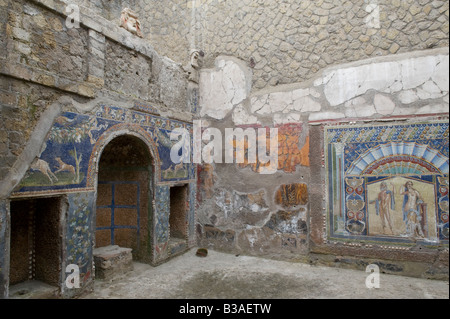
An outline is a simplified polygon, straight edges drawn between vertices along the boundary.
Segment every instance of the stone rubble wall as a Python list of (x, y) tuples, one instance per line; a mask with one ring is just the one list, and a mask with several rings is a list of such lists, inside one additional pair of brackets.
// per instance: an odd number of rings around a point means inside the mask
[(68, 28), (66, 22), (67, 6), (78, 2), (66, 1), (34, 0), (30, 1), (20, 0), (16, 1), (0, 0), (0, 102), (1, 106), (0, 121), (0, 194), (3, 199), (12, 189), (11, 185), (17, 184), (29, 161), (39, 154), (39, 146), (45, 137), (45, 127), (49, 127), (55, 116), (61, 111), (76, 111), (80, 113), (94, 112), (96, 107), (101, 103), (112, 104), (126, 108), (134, 107), (133, 101), (150, 104), (159, 110), (161, 116), (171, 117), (186, 121), (192, 120), (191, 107), (188, 102), (187, 83), (187, 76), (181, 65), (165, 57), (159, 55), (148, 42), (119, 27), (120, 11), (116, 5), (117, 21), (111, 21), (101, 16), (99, 11), (87, 2), (79, 5), (81, 22), (79, 28)]
[(211, 68), (219, 55), (235, 56), (252, 67), (253, 77), (252, 89), (256, 91), (268, 87), (305, 81), (314, 77), (316, 73), (325, 68), (368, 58), (448, 46), (449, 18), (449, 2), (436, 0), (360, 0), (356, 1), (318, 0), (293, 1), (259, 0), (173, 0), (161, 1), (111, 0), (92, 1), (84, 0), (63, 1), (67, 3), (76, 3), (111, 22), (118, 24), (121, 9), (128, 7), (138, 13), (145, 38), (155, 48), (158, 53), (184, 65), (188, 62), (190, 49), (199, 49), (205, 52), (205, 67)]
[(216, 58), (220, 55), (235, 56), (253, 67), (254, 76), (252, 85), (253, 91), (282, 84), (289, 84), (304, 81), (314, 77), (317, 72), (327, 67), (369, 58), (448, 46), (449, 18), (449, 1), (427, 0), (360, 0), (356, 1), (320, 0), (288, 1), (266, 0), (170, 0), (148, 3), (143, 1), (135, 7), (140, 14), (146, 38), (159, 52), (182, 64), (186, 63), (191, 49), (202, 49), (205, 53), (205, 67), (212, 67)]

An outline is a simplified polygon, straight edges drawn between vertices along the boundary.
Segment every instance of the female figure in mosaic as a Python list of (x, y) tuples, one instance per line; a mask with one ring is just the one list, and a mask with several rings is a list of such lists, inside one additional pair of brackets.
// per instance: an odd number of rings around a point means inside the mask
[(424, 237), (424, 235), (421, 224), (422, 218), (421, 210), (421, 206), (424, 202), (421, 195), (417, 190), (413, 188), (413, 181), (408, 181), (404, 186), (404, 191), (400, 194), (404, 196), (403, 209), (403, 219), (406, 223), (406, 235), (414, 237)]

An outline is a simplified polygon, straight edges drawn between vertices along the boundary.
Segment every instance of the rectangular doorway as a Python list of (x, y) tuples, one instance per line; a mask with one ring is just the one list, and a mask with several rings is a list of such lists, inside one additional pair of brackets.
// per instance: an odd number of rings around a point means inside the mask
[[(54, 287), (59, 287), (61, 279), (61, 256), (62, 250), (61, 223), (61, 211), (62, 207), (60, 198), (40, 198), (38, 199), (15, 200), (10, 203), (11, 228), (10, 237), (10, 271), (9, 282), (11, 286), (30, 281), (36, 281)], [(36, 287), (36, 283), (31, 286)]]
[(181, 186), (174, 186), (170, 188), (170, 209), (169, 222), (170, 236), (169, 245), (173, 250), (177, 250), (183, 248), (187, 245), (187, 213), (188, 185), (183, 185)]

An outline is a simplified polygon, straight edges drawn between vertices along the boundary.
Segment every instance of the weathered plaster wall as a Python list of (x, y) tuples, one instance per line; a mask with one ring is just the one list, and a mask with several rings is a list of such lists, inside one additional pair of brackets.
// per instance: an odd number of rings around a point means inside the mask
[(222, 55), (235, 56), (254, 68), (253, 89), (257, 90), (282, 84), (289, 84), (307, 80), (315, 76), (317, 72), (326, 67), (368, 58), (448, 46), (449, 16), (448, 1), (426, 0), (422, 1), (408, 0), (367, 0), (349, 1), (327, 0), (288, 1), (224, 0), (171, 0), (150, 2), (142, 1), (136, 4), (136, 10), (141, 16), (145, 36), (160, 53), (182, 64), (187, 63), (190, 49), (200, 49), (206, 52), (205, 65), (212, 67), (217, 56)]
[(200, 100), (200, 115), (221, 119), (230, 114), (235, 125), (262, 124), (280, 124), (307, 120), (311, 122), (326, 120), (360, 118), (377, 118), (393, 116), (445, 113), (448, 105), (448, 47), (429, 51), (421, 51), (408, 54), (399, 54), (384, 58), (376, 58), (325, 69), (309, 81), (254, 92), (250, 94), (248, 86), (251, 82), (251, 70), (238, 63), (233, 62), (235, 58), (219, 57), (215, 68), (202, 71), (200, 89), (202, 93)]
[[(65, 263), (74, 262), (73, 251), (82, 265), (84, 288), (92, 281), (92, 258), (89, 244), (92, 240), (96, 166), (87, 163), (88, 157), (94, 161), (108, 141), (122, 134), (130, 133), (140, 137), (154, 150), (155, 172), (151, 222), (154, 227), (150, 240), (154, 246), (151, 258), (154, 265), (196, 243), (196, 233), (199, 244), (235, 253), (361, 267), (370, 262), (378, 262), (384, 271), (431, 277), (448, 277), (448, 196), (444, 193), (449, 170), (423, 174), (393, 174), (388, 177), (398, 187), (408, 178), (426, 190), (434, 183), (436, 228), (435, 237), (403, 238), (397, 235), (360, 237), (355, 232), (372, 229), (373, 204), (365, 211), (352, 202), (342, 221), (334, 214), (334, 202), (344, 197), (330, 182), (339, 177), (329, 173), (336, 157), (325, 157), (330, 146), (335, 153), (338, 148), (328, 134), (342, 124), (342, 131), (356, 132), (354, 144), (342, 143), (354, 157), (358, 153), (349, 146), (370, 150), (383, 142), (423, 144), (428, 136), (437, 142), (429, 148), (442, 151), (448, 143), (448, 94), (448, 2), (435, 0), (413, 1), (269, 1), (175, 0), (150, 3), (145, 1), (29, 0), (0, 0), (0, 251), (0, 295), (7, 295), (9, 196), (66, 195), (70, 222), (65, 229)], [(212, 163), (198, 166), (197, 188), (193, 182), (196, 175), (193, 166), (176, 167), (170, 163), (168, 133), (177, 126), (192, 129), (190, 123), (198, 115), (203, 121), (203, 128), (217, 128), (223, 133), (226, 128), (278, 128), (278, 160), (275, 174), (261, 174), (267, 167), (263, 162), (232, 164)], [(188, 183), (186, 244), (170, 245), (170, 187)], [(45, 159), (53, 172), (57, 170), (57, 156), (78, 167), (78, 180), (57, 185), (37, 173), (29, 168), (36, 158)], [(120, 12), (125, 5), (137, 12), (142, 23), (144, 40), (119, 27)], [(195, 48), (207, 53), (199, 84), (189, 80), (186, 70), (190, 51)], [(81, 28), (66, 28), (67, 5), (79, 4)], [(393, 134), (404, 129), (409, 135), (380, 136), (380, 141), (369, 141), (365, 133), (385, 129), (384, 122)], [(365, 199), (371, 198), (383, 175), (378, 173), (362, 181), (370, 188)], [(410, 134), (419, 127), (441, 127), (444, 131), (422, 137)], [(343, 225), (347, 228), (336, 238), (333, 225)], [(437, 164), (430, 159), (427, 168)], [(74, 291), (62, 291), (69, 297)]]
[[(395, 171), (392, 167), (385, 178), (399, 184), (401, 177), (416, 179), (416, 185), (428, 179), (438, 188), (437, 177), (448, 180), (448, 148), (448, 127), (435, 120), (448, 119), (448, 48), (442, 48), (369, 59), (324, 69), (309, 81), (256, 91), (251, 90), (252, 70), (234, 57), (221, 56), (217, 58), (214, 68), (202, 70), (200, 78), (200, 113), (206, 126), (221, 129), (239, 127), (278, 127), (279, 160), (276, 174), (259, 175), (261, 164), (206, 164), (199, 172), (199, 189), (198, 230), (202, 245), (233, 252), (292, 259), (329, 262), (323, 258), (313, 257), (315, 253), (339, 256), (332, 264), (345, 264), (360, 267), (368, 262), (359, 262), (357, 257), (345, 259), (341, 256), (363, 256), (396, 261), (383, 268), (395, 268), (400, 273), (428, 276), (445, 276), (445, 257), (448, 253), (448, 231), (438, 236), (439, 229), (448, 227), (445, 210), (446, 196), (436, 193), (428, 199), (432, 223), (433, 235), (415, 238), (402, 239), (400, 222), (395, 236), (376, 236), (365, 239), (347, 232), (339, 245), (328, 239), (327, 230), (331, 227), (327, 215), (336, 208), (329, 208), (329, 193), (335, 194), (336, 190), (327, 177), (337, 173), (331, 169), (332, 162), (324, 160), (327, 144), (323, 131), (329, 127), (350, 125), (355, 150), (347, 149), (344, 158), (351, 158), (350, 154), (363, 154), (364, 142), (371, 142), (370, 148), (385, 143), (414, 143), (419, 149), (427, 138), (433, 141), (432, 154), (443, 152), (438, 160), (428, 159), (430, 167), (437, 164), (436, 173)], [(418, 127), (443, 127), (436, 135), (414, 135)], [(365, 197), (367, 207), (376, 190), (368, 186)], [(397, 268), (391, 266), (396, 263), (420, 263), (414, 270), (403, 264)], [(415, 151), (390, 155), (407, 156), (408, 161), (414, 161)], [(371, 203), (365, 212), (367, 218), (376, 212)], [(434, 201), (443, 201), (444, 212), (432, 205)], [(374, 132), (383, 130), (391, 133), (377, 137)], [(381, 180), (383, 175), (379, 170), (372, 174)], [(370, 247), (365, 247), (364, 240), (375, 241)], [(380, 221), (371, 216), (370, 227)], [(432, 255), (436, 263), (425, 261)], [(346, 249), (333, 249), (342, 244)]]

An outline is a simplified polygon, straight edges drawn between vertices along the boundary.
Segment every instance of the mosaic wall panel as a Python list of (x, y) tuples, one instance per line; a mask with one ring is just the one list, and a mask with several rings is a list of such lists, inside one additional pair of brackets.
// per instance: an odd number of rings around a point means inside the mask
[(335, 240), (364, 240), (378, 242), (394, 242), (404, 244), (412, 243), (417, 241), (430, 245), (441, 243), (448, 244), (448, 190), (449, 154), (448, 141), (449, 126), (448, 122), (411, 123), (368, 126), (325, 126), (325, 157), (327, 172), (328, 202), (328, 238)]
[(71, 264), (75, 264), (79, 266), (80, 272), (80, 284), (82, 285), (88, 282), (92, 275), (92, 256), (94, 244), (94, 220), (93, 222), (94, 214), (93, 209), (95, 201), (95, 192), (87, 192), (85, 193), (69, 194), (68, 197), (69, 207), (66, 222), (66, 265)]
[(154, 256), (153, 261), (158, 262), (168, 257), (169, 230), (170, 202), (170, 186), (157, 186), (155, 193), (155, 205), (156, 211), (154, 215), (155, 221), (155, 233), (154, 237), (156, 242), (154, 244)]
[(7, 209), (8, 205), (6, 201), (2, 200), (0, 203), (0, 299), (6, 294), (6, 277), (5, 270), (6, 272), (5, 266), (7, 261), (5, 259), (7, 255), (6, 252), (7, 247), (6, 246), (6, 229)]
[(197, 188), (195, 183), (190, 183), (189, 186), (189, 199), (188, 203), (189, 207), (188, 220), (188, 228), (189, 226), (188, 233), (188, 238), (194, 240), (195, 240), (195, 209), (197, 192)]
[(158, 244), (164, 243), (168, 242), (169, 238), (169, 226), (170, 204), (170, 186), (158, 186), (155, 193), (156, 207), (156, 222), (155, 226), (156, 236), (156, 240)]
[[(116, 127), (121, 128), (124, 123), (128, 123), (137, 127), (144, 132), (152, 144), (157, 145), (158, 158), (157, 160), (160, 164), (158, 182), (168, 182), (188, 180), (195, 178), (195, 165), (187, 163), (174, 164), (170, 158), (170, 150), (177, 141), (170, 141), (170, 132), (176, 128), (184, 128), (192, 135), (192, 124), (162, 118), (152, 114), (110, 106), (103, 105), (94, 117), (68, 112), (63, 114), (57, 118), (45, 142), (44, 149), (39, 158), (32, 163), (31, 167), (15, 191), (16, 193), (33, 192), (41, 192), (84, 188), (93, 186), (88, 178), (93, 167), (92, 154), (97, 145), (101, 142), (102, 136), (106, 131), (112, 132)], [(136, 104), (139, 110), (143, 110), (143, 105)]]

